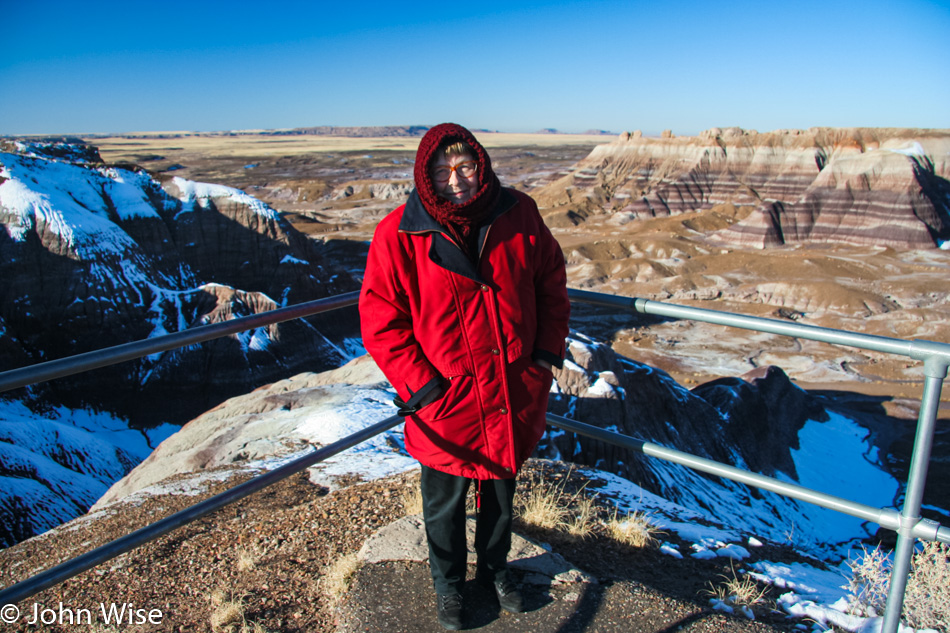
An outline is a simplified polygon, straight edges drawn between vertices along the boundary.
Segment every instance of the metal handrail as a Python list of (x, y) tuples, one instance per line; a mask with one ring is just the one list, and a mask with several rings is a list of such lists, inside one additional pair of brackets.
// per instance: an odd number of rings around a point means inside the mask
[[(897, 531), (900, 527), (900, 515), (896, 510), (888, 508), (878, 508), (749, 471), (680, 451), (574, 420), (548, 412), (547, 419), (553, 426), (617, 446), (636, 451), (648, 456), (679, 464), (698, 471), (725, 478), (846, 514), (878, 524), (885, 528)], [(915, 537), (950, 544), (950, 527), (944, 527), (935, 521), (920, 519), (912, 528)]]
[(882, 633), (897, 633), (918, 529), (922, 521), (920, 514), (927, 471), (932, 448), (941, 388), (950, 366), (950, 344), (921, 340), (907, 341), (788, 322), (665, 303), (643, 299), (622, 297), (572, 289), (569, 294), (575, 300), (654, 315), (693, 320), (894, 354), (924, 361), (925, 380), (904, 500), (897, 528), (898, 537), (894, 552)]
[(932, 356), (946, 365), (950, 365), (950, 345), (922, 340), (909, 341), (778, 320), (673, 304), (640, 298), (631, 298), (570, 288), (569, 296), (575, 300), (596, 305), (627, 310), (645, 314), (706, 322), (715, 324), (852, 347), (904, 356), (917, 360), (924, 360)]
[[(915, 540), (919, 538), (950, 543), (950, 530), (920, 516), (924, 487), (932, 445), (942, 385), (950, 365), (950, 344), (921, 340), (908, 341), (660, 302), (573, 289), (568, 289), (569, 297), (573, 300), (648, 314), (693, 320), (894, 354), (924, 361), (925, 382), (902, 512), (874, 508), (670, 449), (617, 434), (621, 439), (607, 440), (603, 430), (553, 415), (556, 426), (639, 450), (649, 455), (746, 483), (875, 522), (898, 532), (882, 632), (897, 633)], [(234, 320), (0, 373), (0, 392), (7, 390), (112, 364), (270, 324), (355, 304), (358, 299), (358, 291)], [(50, 575), (35, 592), (59, 582)], [(0, 592), (0, 601), (12, 600), (6, 596), (15, 586)], [(86, 555), (93, 561), (96, 550)], [(92, 562), (75, 573), (99, 563)], [(187, 513), (187, 509), (167, 519)], [(166, 528), (163, 534), (179, 525)]]
[(17, 369), (0, 372), (0, 393), (17, 388), (95, 369), (203, 342), (232, 334), (281, 322), (306, 317), (357, 304), (359, 291), (347, 293), (280, 308), (270, 311), (188, 329), (170, 334), (154, 337), (45, 362)]

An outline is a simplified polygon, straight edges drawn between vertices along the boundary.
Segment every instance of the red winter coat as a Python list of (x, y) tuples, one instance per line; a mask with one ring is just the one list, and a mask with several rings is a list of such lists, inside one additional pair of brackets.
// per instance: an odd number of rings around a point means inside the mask
[(544, 430), (548, 394), (553, 374), (533, 361), (540, 358), (561, 367), (570, 309), (566, 288), (565, 262), (558, 244), (543, 222), (532, 198), (515, 190), (503, 189), (487, 226), (481, 227), (477, 267), (447, 236), (446, 232), (424, 209), (416, 193), (379, 223), (372, 241), (360, 298), (360, 314), (364, 345), (403, 400), (412, 404), (441, 387), (445, 394), (406, 419), (405, 434), (406, 448), (420, 463), (450, 474), (480, 479), (511, 478), (533, 450)]

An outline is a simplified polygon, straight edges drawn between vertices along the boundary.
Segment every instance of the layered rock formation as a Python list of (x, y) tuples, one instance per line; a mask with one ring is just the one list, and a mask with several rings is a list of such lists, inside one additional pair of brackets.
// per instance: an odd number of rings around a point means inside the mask
[(748, 217), (714, 236), (723, 245), (765, 247), (773, 245), (822, 242), (883, 245), (907, 249), (933, 248), (950, 238), (950, 132), (938, 130), (873, 129), (838, 129), (784, 130), (762, 134), (737, 128), (713, 128), (696, 137), (675, 137), (670, 133), (659, 139), (626, 133), (613, 142), (596, 148), (568, 174), (535, 194), (542, 207), (549, 207), (552, 224), (577, 223), (593, 215), (607, 214), (616, 226), (632, 220), (672, 215), (728, 204), (755, 208)]
[[(299, 233), (274, 210), (237, 190), (174, 178), (164, 186), (142, 171), (101, 165), (90, 148), (56, 143), (7, 146), (0, 157), (0, 276), (5, 280), (0, 293), (0, 322), (4, 327), (2, 367), (8, 369), (106, 347), (339, 293), (357, 288), (349, 274), (325, 262), (317, 244)], [(230, 396), (303, 368), (322, 369), (339, 363), (344, 357), (327, 336), (337, 340), (356, 331), (336, 318), (277, 325), (259, 332), (237, 336), (120, 365), (38, 387), (59, 403), (105, 407), (146, 425), (159, 421), (183, 421)]]

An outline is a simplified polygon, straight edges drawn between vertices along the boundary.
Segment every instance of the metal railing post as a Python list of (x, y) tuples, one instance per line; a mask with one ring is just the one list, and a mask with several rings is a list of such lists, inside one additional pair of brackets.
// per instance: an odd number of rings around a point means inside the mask
[(881, 633), (898, 633), (899, 624), (916, 540), (912, 527), (919, 522), (923, 496), (933, 440), (943, 381), (947, 375), (947, 359), (937, 356), (930, 356), (924, 362), (925, 382), (918, 419), (916, 435), (910, 464), (904, 502), (900, 515), (900, 523), (889, 582), (887, 600)]

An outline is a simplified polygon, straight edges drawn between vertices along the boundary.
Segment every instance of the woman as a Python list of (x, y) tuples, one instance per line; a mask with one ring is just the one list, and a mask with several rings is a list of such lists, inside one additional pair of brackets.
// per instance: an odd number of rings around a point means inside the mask
[(395, 389), (400, 413), (406, 415), (405, 436), (407, 450), (420, 462), (424, 515), (439, 622), (448, 629), (462, 628), (461, 591), (466, 574), (465, 499), (471, 480), (476, 484), (478, 504), (475, 544), (478, 561), (476, 579), (493, 587), (503, 609), (520, 613), (523, 599), (507, 573), (507, 557), (510, 547), (515, 476), (544, 432), (547, 397), (552, 381), (551, 366), (562, 366), (570, 311), (563, 254), (528, 195), (501, 186), (485, 149), (466, 128), (455, 124), (441, 124), (429, 130), (420, 143), (414, 168), (415, 189), (406, 203), (380, 221), (371, 244), (359, 303), (364, 344)]

